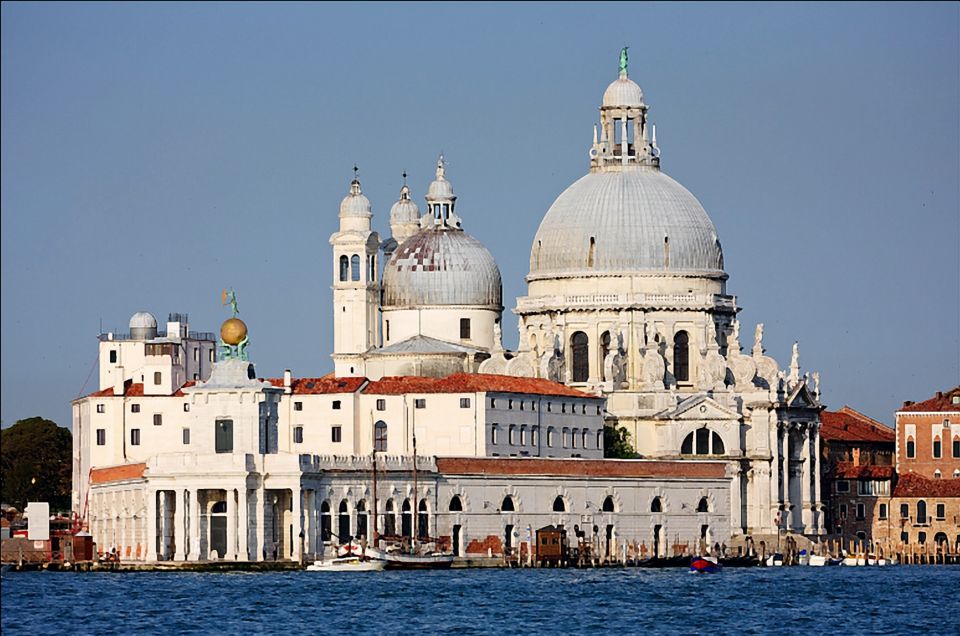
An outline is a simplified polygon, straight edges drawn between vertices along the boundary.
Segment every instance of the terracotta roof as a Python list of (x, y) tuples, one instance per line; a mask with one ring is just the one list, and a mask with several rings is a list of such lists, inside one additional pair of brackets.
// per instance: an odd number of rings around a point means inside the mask
[(946, 392), (937, 392), (934, 397), (918, 403), (906, 404), (898, 411), (902, 412), (960, 412), (960, 403), (953, 403), (954, 397), (960, 397), (960, 385)]
[[(145, 395), (143, 383), (133, 383), (131, 379), (124, 382), (124, 392), (122, 395), (126, 397), (139, 397)], [(194, 386), (196, 382), (192, 380), (186, 382), (183, 386), (171, 395), (152, 395), (146, 397), (185, 397), (182, 389)], [(86, 397), (117, 397), (112, 386), (105, 389), (91, 393)]]
[(141, 478), (143, 477), (146, 469), (146, 463), (137, 463), (93, 469), (90, 472), (90, 484), (99, 484), (116, 481), (120, 481)]
[(396, 395), (406, 393), (471, 393), (482, 392), (528, 394), (581, 398), (600, 399), (595, 396), (549, 380), (490, 374), (474, 374), (458, 373), (442, 378), (431, 378), (415, 376), (398, 376), (386, 377), (371, 383), (364, 389), (364, 393), (388, 395)]
[(941, 479), (929, 479), (910, 472), (900, 474), (893, 492), (893, 497), (960, 497), (960, 479), (946, 477)]
[(726, 473), (726, 464), (722, 462), (680, 460), (674, 461), (652, 460), (608, 460), (517, 458), (446, 458), (438, 457), (436, 461), (438, 472), (442, 474), (471, 475), (537, 475), (587, 477), (658, 477), (723, 478)]
[(820, 436), (824, 441), (865, 442), (883, 442), (893, 444), (896, 438), (894, 430), (879, 422), (849, 407), (845, 406), (837, 412), (825, 411), (821, 412), (821, 421)]
[(892, 479), (894, 472), (894, 466), (888, 466), (864, 465), (855, 466), (850, 462), (838, 462), (829, 473), (830, 477), (842, 479)]
[[(352, 393), (357, 391), (368, 380), (363, 377), (351, 377), (335, 378), (331, 375), (318, 378), (292, 378), (291, 383), (292, 394), (321, 394)], [(279, 388), (284, 388), (283, 378), (269, 378), (264, 380)]]

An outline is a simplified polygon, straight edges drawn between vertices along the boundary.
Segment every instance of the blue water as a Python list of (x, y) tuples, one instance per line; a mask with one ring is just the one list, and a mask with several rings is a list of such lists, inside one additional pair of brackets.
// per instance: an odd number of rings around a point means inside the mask
[(412, 634), (425, 633), (489, 634), (543, 633), (554, 634), (621, 633), (802, 634), (960, 634), (960, 565), (878, 568), (774, 568), (728, 569), (716, 575), (698, 575), (679, 570), (612, 569), (608, 570), (458, 570), (439, 572), (321, 573), (7, 573), (2, 580), (2, 630), (5, 636), (15, 634), (198, 633), (217, 632), (226, 634), (283, 633), (294, 635), (340, 633)]

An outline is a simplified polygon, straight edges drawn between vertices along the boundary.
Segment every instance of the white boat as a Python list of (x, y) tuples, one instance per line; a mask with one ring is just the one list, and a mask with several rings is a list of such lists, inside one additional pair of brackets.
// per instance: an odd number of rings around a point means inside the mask
[(368, 548), (368, 554), (372, 554), (376, 559), (384, 562), (387, 569), (445, 569), (451, 567), (454, 560), (454, 554), (421, 550), (413, 552), (398, 549), (374, 550)]
[(847, 556), (842, 559), (841, 565), (846, 566), (862, 566), (866, 565), (866, 559), (862, 556)]
[(827, 565), (827, 557), (819, 555), (810, 555), (807, 565), (812, 566), (819, 567), (823, 567)]
[(767, 566), (783, 566), (783, 555), (779, 553), (775, 553), (767, 558), (766, 563)]
[(377, 559), (370, 559), (362, 560), (358, 557), (354, 556), (337, 558), (326, 561), (316, 561), (305, 569), (308, 571), (354, 571), (358, 572), (371, 571), (382, 571), (385, 567), (387, 562)]
[(798, 555), (798, 559), (797, 561), (798, 565), (802, 566), (806, 566), (810, 564), (810, 556), (806, 550), (801, 550)]

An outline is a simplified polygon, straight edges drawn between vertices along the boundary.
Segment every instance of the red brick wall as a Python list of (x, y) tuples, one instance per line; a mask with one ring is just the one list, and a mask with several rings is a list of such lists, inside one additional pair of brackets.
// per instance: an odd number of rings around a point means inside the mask
[(503, 546), (502, 539), (495, 535), (489, 535), (480, 542), (476, 539), (472, 539), (466, 548), (465, 552), (467, 555), (486, 556), (489, 550), (492, 555), (500, 557), (503, 553)]

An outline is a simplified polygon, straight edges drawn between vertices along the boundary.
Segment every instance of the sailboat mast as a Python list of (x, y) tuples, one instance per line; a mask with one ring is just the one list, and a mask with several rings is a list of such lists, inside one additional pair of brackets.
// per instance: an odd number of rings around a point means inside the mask
[(413, 442), (413, 498), (412, 521), (412, 532), (413, 536), (411, 544), (415, 547), (418, 534), (418, 501), (417, 478), (417, 459), (416, 440), (415, 429), (414, 427), (412, 440)]
[(372, 479), (372, 498), (373, 502), (372, 537), (374, 550), (376, 549), (378, 544), (378, 513), (377, 490), (377, 471), (376, 450), (372, 450), (372, 468), (373, 472)]

